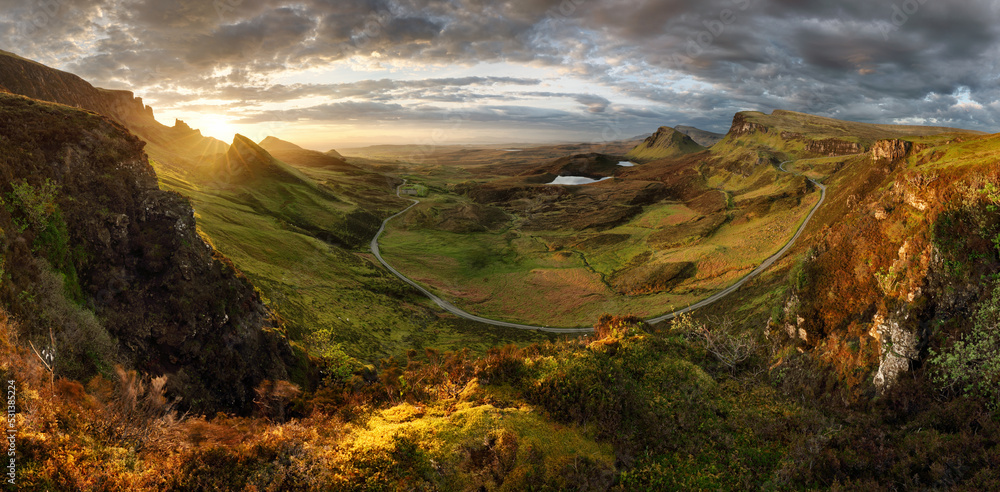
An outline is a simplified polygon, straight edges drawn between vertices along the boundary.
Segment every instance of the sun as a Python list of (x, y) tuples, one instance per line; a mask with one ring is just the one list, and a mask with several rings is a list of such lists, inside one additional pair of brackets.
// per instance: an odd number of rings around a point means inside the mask
[(196, 117), (190, 117), (189, 125), (193, 128), (201, 130), (202, 134), (206, 136), (213, 137), (228, 143), (232, 141), (235, 135), (239, 133), (236, 127), (232, 124), (230, 119), (224, 116), (216, 115), (199, 115)]

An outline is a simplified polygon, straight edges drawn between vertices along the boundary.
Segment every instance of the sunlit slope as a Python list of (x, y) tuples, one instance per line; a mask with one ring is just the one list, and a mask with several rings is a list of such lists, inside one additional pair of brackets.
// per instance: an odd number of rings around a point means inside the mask
[(453, 348), (466, 346), (480, 351), (496, 343), (532, 340), (531, 334), (487, 330), (451, 318), (439, 319), (431, 305), (407, 286), (377, 266), (364, 247), (378, 229), (382, 219), (404, 207), (405, 201), (395, 197), (394, 184), (400, 181), (360, 169), (351, 170), (298, 166), (278, 160), (248, 139), (237, 137), (228, 153), (217, 157), (213, 163), (197, 165), (195, 172), (177, 173), (177, 166), (157, 164), (163, 186), (190, 196), (197, 212), (199, 229), (257, 285), (287, 323), (291, 336), (314, 354), (336, 358), (344, 353), (368, 362), (415, 347)]

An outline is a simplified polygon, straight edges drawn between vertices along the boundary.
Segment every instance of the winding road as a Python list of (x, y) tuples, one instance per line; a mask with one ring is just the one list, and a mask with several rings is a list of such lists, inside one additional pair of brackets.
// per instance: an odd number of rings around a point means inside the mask
[[(494, 320), (477, 316), (460, 309), (449, 302), (442, 299), (395, 269), (382, 257), (378, 242), (387, 225), (391, 220), (404, 214), (421, 202), (412, 198), (413, 204), (383, 221), (370, 246), (371, 251), (383, 266), (400, 279), (415, 288), (444, 310), (461, 318), (495, 326), (552, 333), (588, 333), (593, 331), (592, 327), (578, 328), (558, 328), (528, 325)], [(788, 252), (800, 236), (819, 208), (825, 202), (827, 187), (808, 177), (821, 191), (821, 197), (791, 239), (776, 253), (768, 258), (752, 271), (734, 284), (707, 298), (680, 310), (647, 320), (648, 323), (653, 324), (672, 319), (680, 315), (712, 304), (733, 293), (746, 283), (762, 273)], [(780, 171), (796, 175), (802, 174), (787, 171), (784, 166), (793, 161), (784, 161), (779, 166)], [(407, 183), (404, 179), (404, 183), (397, 187), (397, 196), (401, 197), (401, 188)]]

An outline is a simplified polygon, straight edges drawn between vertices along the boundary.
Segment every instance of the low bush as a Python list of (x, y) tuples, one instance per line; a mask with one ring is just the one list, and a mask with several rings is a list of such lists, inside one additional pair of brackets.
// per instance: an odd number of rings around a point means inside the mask
[(933, 381), (944, 389), (984, 399), (991, 408), (1000, 410), (1000, 324), (1000, 284), (996, 284), (990, 296), (980, 303), (971, 331), (940, 352), (933, 352), (929, 362), (934, 369)]

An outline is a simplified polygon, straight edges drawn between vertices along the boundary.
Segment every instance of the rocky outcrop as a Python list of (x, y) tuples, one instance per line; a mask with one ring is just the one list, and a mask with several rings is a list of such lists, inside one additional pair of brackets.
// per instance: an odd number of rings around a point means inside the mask
[(929, 209), (934, 202), (938, 199), (938, 192), (936, 188), (930, 185), (938, 178), (918, 173), (911, 173), (903, 176), (892, 184), (891, 195), (897, 203), (904, 203), (909, 206), (921, 211), (925, 211)]
[(735, 137), (739, 137), (749, 135), (756, 133), (768, 133), (770, 129), (766, 126), (749, 120), (744, 112), (740, 112), (735, 115), (730, 129), (728, 134)]
[(276, 159), (268, 152), (245, 136), (237, 134), (227, 153), (220, 158), (212, 171), (212, 177), (217, 184), (232, 185), (241, 185), (257, 180), (266, 179), (287, 182), (308, 184), (308, 178)]
[(881, 394), (894, 385), (901, 374), (909, 370), (911, 364), (919, 359), (918, 343), (919, 339), (918, 334), (913, 330), (904, 327), (909, 318), (909, 313), (886, 317), (878, 314), (873, 320), (873, 326), (869, 335), (876, 339), (881, 347), (879, 361), (879, 366), (873, 381), (877, 391)]
[[(18, 271), (0, 287), (0, 296), (25, 322), (25, 326), (48, 327), (40, 309), (18, 295), (38, 284), (38, 274), (25, 265), (48, 263), (61, 272), (69, 291), (78, 284), (79, 303), (89, 308), (117, 343), (119, 354), (128, 365), (154, 376), (169, 375), (169, 391), (183, 398), (183, 405), (198, 412), (250, 410), (254, 387), (264, 379), (286, 378), (285, 367), (292, 357), (290, 348), (253, 286), (198, 236), (191, 204), (178, 194), (159, 190), (156, 176), (143, 151), (144, 143), (112, 120), (91, 113), (13, 95), (0, 95), (0, 173), (4, 176), (0, 192), (9, 193), (13, 184), (25, 182), (39, 190), (47, 181), (57, 188), (48, 231), (66, 231), (55, 240), (37, 230), (16, 228), (12, 224), (20, 212), (0, 207), (0, 227), (7, 233), (1, 249), (7, 267)], [(68, 325), (55, 324), (56, 338), (67, 338)]]
[(882, 160), (895, 161), (908, 157), (914, 148), (912, 142), (898, 139), (877, 140), (873, 145), (869, 151), (872, 161), (878, 161)]
[(806, 152), (828, 156), (837, 156), (857, 154), (864, 152), (863, 146), (855, 142), (851, 142), (832, 138), (821, 140), (811, 140), (806, 143)]

